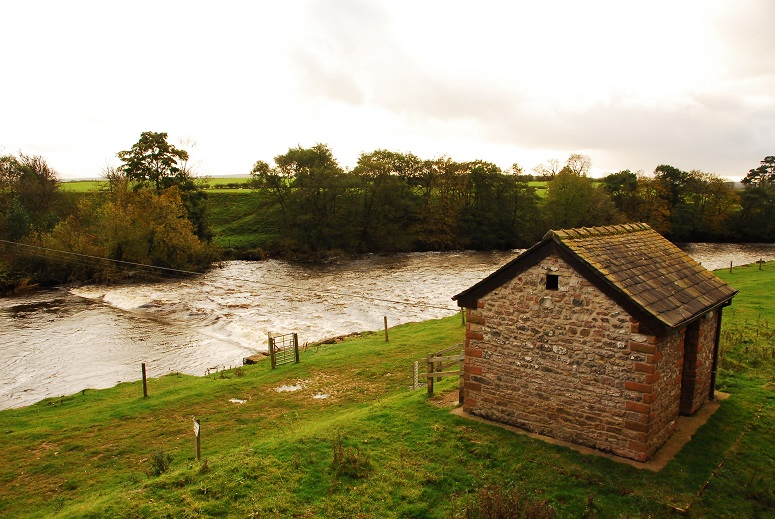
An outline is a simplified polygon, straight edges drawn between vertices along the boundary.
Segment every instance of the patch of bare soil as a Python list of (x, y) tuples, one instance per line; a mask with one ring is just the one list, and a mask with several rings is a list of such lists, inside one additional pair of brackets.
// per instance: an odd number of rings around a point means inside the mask
[(442, 393), (435, 393), (429, 400), (430, 403), (438, 407), (443, 408), (451, 408), (459, 406), (459, 391), (456, 389)]

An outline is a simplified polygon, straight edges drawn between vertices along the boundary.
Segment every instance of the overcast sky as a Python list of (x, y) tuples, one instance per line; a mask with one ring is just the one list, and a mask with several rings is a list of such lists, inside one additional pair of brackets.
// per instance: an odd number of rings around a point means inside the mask
[(268, 161), (298, 145), (328, 144), (342, 166), (353, 167), (361, 153), (382, 149), (413, 153), (424, 159), (446, 155), (457, 161), (482, 159), (508, 169), (516, 161), (529, 173), (536, 164), (580, 152), (591, 156), (594, 176), (623, 169), (651, 171), (660, 164), (715, 173), (726, 178), (740, 178), (775, 150), (775, 0), (527, 1), (332, 0), (267, 2), (227, 1), (24, 1), (2, 2), (0, 109), (0, 153), (40, 155), (64, 178), (98, 177), (106, 164), (119, 165), (116, 152), (130, 148), (144, 131), (168, 132), (170, 143), (195, 142), (189, 151), (201, 174), (218, 175), (248, 174), (255, 160)]

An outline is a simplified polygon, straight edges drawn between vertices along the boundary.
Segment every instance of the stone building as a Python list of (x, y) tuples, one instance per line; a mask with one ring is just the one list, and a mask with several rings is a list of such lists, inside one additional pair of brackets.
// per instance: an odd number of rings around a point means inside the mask
[(613, 226), (550, 231), (543, 240), (483, 280), (452, 298), (468, 311), (464, 368), (464, 411), (555, 438), (640, 461), (647, 461), (675, 430), (677, 416), (694, 414), (713, 395), (722, 312), (737, 292), (644, 223)]

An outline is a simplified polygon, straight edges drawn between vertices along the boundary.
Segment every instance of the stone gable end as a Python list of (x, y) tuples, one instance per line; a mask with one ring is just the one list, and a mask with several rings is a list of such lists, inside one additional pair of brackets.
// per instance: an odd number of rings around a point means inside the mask
[[(464, 409), (470, 413), (549, 436), (640, 461), (646, 461), (673, 432), (681, 398), (684, 330), (661, 338), (639, 333), (639, 325), (628, 313), (556, 254), (550, 254), (509, 281), (480, 298), (476, 309), (468, 309), (464, 374)], [(702, 404), (702, 391), (707, 391), (708, 384), (698, 376), (695, 403)], [(708, 338), (701, 342), (696, 363), (707, 362)], [(707, 336), (712, 324), (702, 324), (697, 332)]]

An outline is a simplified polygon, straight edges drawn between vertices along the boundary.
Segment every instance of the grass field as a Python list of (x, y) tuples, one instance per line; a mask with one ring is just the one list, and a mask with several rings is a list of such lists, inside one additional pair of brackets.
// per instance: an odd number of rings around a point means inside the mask
[(267, 212), (258, 210), (265, 202), (260, 193), (254, 191), (241, 189), (229, 189), (227, 190), (208, 190), (208, 220), (214, 232), (214, 241), (218, 246), (245, 250), (255, 249), (270, 242), (280, 234), (271, 222), (262, 219), (260, 215)]
[[(239, 192), (243, 189), (250, 189), (247, 185), (252, 179), (249, 177), (207, 177), (202, 179), (208, 186), (208, 191), (227, 192)], [(64, 181), (60, 184), (60, 188), (65, 191), (72, 192), (86, 192), (98, 190), (107, 183), (101, 180), (78, 180), (76, 181)]]
[(84, 193), (97, 190), (106, 185), (106, 181), (94, 180), (83, 180), (79, 181), (64, 181), (59, 184), (61, 190), (65, 192)]
[[(334, 345), (307, 348), (299, 363), (270, 370), (267, 361), (205, 377), (170, 375), (149, 380), (149, 398), (144, 399), (140, 382), (48, 400), (26, 408), (0, 412), (0, 433), (3, 439), (3, 462), (0, 466), (0, 517), (452, 517), (476, 500), (480, 489), (489, 485), (516, 489), (525, 501), (545, 504), (560, 517), (676, 517), (678, 508), (687, 517), (772, 517), (775, 513), (775, 457), (771, 446), (775, 431), (775, 386), (772, 327), (775, 317), (771, 300), (775, 279), (775, 264), (766, 264), (762, 272), (752, 267), (719, 274), (742, 291), (726, 311), (718, 388), (732, 395), (665, 469), (657, 474), (451, 415), (450, 406), (457, 392), (455, 379), (437, 384), (437, 396), (429, 399), (424, 390), (410, 391), (412, 360), (462, 341), (464, 332), (459, 316), (393, 328), (388, 343), (380, 333), (367, 333)], [(201, 419), (202, 461), (194, 461), (193, 417)], [(277, 391), (298, 384), (299, 391)]]

